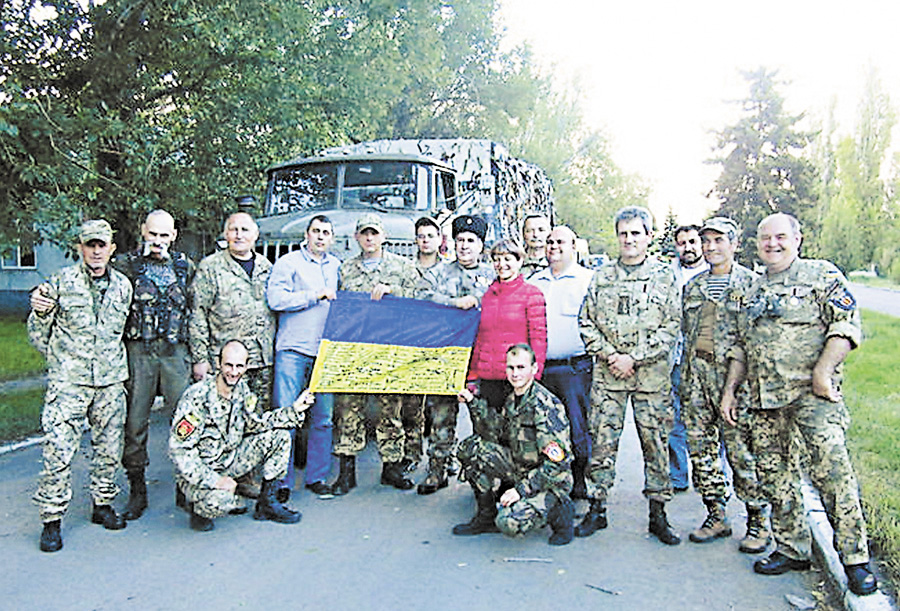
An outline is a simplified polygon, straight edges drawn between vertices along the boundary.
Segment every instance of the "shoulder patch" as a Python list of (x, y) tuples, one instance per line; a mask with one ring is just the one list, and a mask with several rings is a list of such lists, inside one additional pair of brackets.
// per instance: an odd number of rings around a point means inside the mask
[(831, 294), (829, 301), (831, 304), (840, 309), (846, 311), (850, 311), (856, 308), (856, 301), (853, 295), (845, 287), (841, 286)]
[(183, 442), (190, 438), (191, 436), (196, 430), (200, 422), (199, 418), (191, 411), (179, 420), (174, 429), (175, 435), (179, 442)]
[(562, 447), (555, 441), (553, 441), (543, 448), (542, 452), (553, 462), (558, 463), (562, 461), (566, 458), (566, 454)]

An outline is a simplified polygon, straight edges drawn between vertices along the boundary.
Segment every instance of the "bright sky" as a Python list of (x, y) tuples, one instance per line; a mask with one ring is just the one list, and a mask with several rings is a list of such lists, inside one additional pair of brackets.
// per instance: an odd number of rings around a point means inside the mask
[[(868, 67), (873, 65), (896, 110), (900, 108), (900, 3), (895, 0), (756, 0), (750, 3), (718, 0), (501, 0), (501, 19), (510, 42), (530, 41), (539, 62), (553, 71), (562, 86), (577, 80), (583, 93), (583, 108), (590, 124), (604, 130), (611, 138), (615, 163), (627, 171), (641, 174), (652, 186), (650, 204), (660, 224), (671, 205), (682, 222), (700, 222), (711, 206), (705, 198), (719, 172), (719, 166), (707, 165), (715, 140), (710, 132), (734, 123), (739, 115), (737, 105), (726, 102), (745, 98), (749, 90), (739, 71), (763, 67), (779, 70), (779, 78), (790, 82), (780, 89), (788, 111), (823, 117), (832, 97), (837, 100), (837, 116), (844, 134), (852, 130)], [(900, 132), (894, 129), (895, 149)]]

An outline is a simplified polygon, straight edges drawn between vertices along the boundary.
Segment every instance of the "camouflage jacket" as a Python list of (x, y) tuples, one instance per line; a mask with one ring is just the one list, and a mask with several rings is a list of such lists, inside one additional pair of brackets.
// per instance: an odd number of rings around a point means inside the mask
[(495, 278), (495, 274), (491, 265), (484, 263), (480, 263), (474, 268), (465, 268), (456, 261), (450, 262), (441, 262), (427, 270), (423, 277), (418, 283), (415, 294), (416, 298), (450, 306), (456, 298), (472, 295), (478, 299), (479, 305), (484, 294)]
[(150, 341), (159, 339), (171, 343), (187, 343), (190, 312), (188, 288), (195, 273), (195, 265), (184, 253), (172, 252), (167, 260), (159, 261), (143, 256), (140, 251), (134, 251), (114, 259), (113, 266), (128, 277), (132, 284), (134, 294), (125, 332), (125, 339), (129, 341)]
[(708, 270), (696, 276), (685, 286), (683, 298), (682, 329), (685, 340), (681, 374), (682, 383), (680, 387), (686, 393), (690, 387), (691, 369), (695, 346), (700, 328), (702, 307), (706, 302), (713, 302), (715, 306), (715, 320), (713, 330), (713, 339), (715, 360), (714, 369), (724, 384), (728, 366), (728, 352), (738, 341), (738, 318), (741, 312), (746, 306), (746, 296), (750, 287), (758, 275), (747, 268), (735, 263), (730, 274), (728, 286), (719, 299), (715, 300), (709, 295), (709, 284), (710, 274)]
[[(579, 326), (587, 352), (595, 357), (594, 373), (608, 390), (637, 390), (647, 392), (663, 391), (670, 383), (668, 358), (679, 332), (680, 316), (679, 290), (671, 267), (649, 257), (629, 274), (619, 262), (605, 266), (596, 271), (590, 285), (579, 315)], [(606, 362), (607, 357), (613, 353), (629, 354), (635, 360), (635, 376), (619, 381), (610, 372)]]
[(192, 307), (189, 325), (190, 353), (194, 363), (207, 362), (215, 366), (220, 348), (229, 340), (239, 339), (246, 345), (250, 354), (249, 369), (272, 365), (276, 321), (274, 313), (267, 306), (265, 292), (272, 265), (265, 257), (256, 252), (252, 280), (226, 249), (208, 256), (201, 261), (190, 290)]
[(528, 279), (533, 274), (546, 268), (549, 264), (545, 256), (530, 258), (527, 257), (523, 262), (520, 272), (525, 279)]
[(101, 299), (87, 270), (81, 262), (59, 270), (47, 282), (50, 288), (49, 297), (57, 302), (50, 312), (42, 315), (32, 311), (28, 317), (27, 326), (30, 341), (47, 359), (49, 380), (79, 385), (101, 387), (124, 381), (128, 378), (126, 354), (122, 338), (132, 296), (131, 284), (125, 276), (112, 268), (108, 268), (108, 285), (95, 313), (95, 299)]
[(500, 414), (489, 407), (484, 399), (478, 397), (468, 405), (473, 414), (472, 420), (480, 425), (476, 433), (484, 439), (508, 447), (521, 478), (515, 485), (518, 492), (524, 498), (546, 491), (568, 493), (572, 485), (571, 465), (572, 457), (568, 420), (563, 402), (536, 381), (516, 403), (517, 397), (512, 393), (508, 396)]
[[(830, 261), (797, 259), (787, 269), (771, 276), (765, 274), (757, 279), (747, 292), (746, 305), (739, 319), (740, 342), (729, 351), (729, 357), (746, 362), (752, 400), (751, 407), (774, 409), (786, 406), (811, 390), (813, 369), (829, 337), (845, 337), (855, 348), (861, 341), (861, 322), (857, 304), (842, 273)], [(838, 366), (833, 381), (838, 388), (842, 378), (842, 367)]]
[(413, 297), (419, 275), (413, 262), (400, 256), (383, 250), (381, 261), (372, 269), (366, 268), (361, 255), (354, 256), (342, 263), (339, 272), (340, 283), (339, 288), (346, 291), (369, 292), (379, 283), (390, 285), (392, 289), (391, 294), (398, 297)]
[(175, 465), (177, 475), (192, 485), (207, 488), (214, 488), (221, 472), (233, 462), (237, 449), (246, 436), (274, 429), (287, 429), (302, 426), (305, 412), (298, 412), (291, 406), (264, 412), (257, 409), (257, 398), (249, 389), (245, 381), (241, 380), (232, 390), (231, 399), (220, 397), (216, 385), (216, 376), (208, 376), (202, 380), (193, 384), (185, 391), (180, 399), (173, 417), (169, 441), (169, 454)]

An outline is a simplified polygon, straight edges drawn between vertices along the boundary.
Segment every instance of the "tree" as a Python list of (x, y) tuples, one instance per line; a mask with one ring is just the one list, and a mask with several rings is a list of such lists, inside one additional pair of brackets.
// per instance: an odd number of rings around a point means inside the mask
[(777, 77), (777, 72), (760, 68), (754, 71), (742, 73), (750, 88), (749, 96), (740, 102), (744, 116), (735, 124), (719, 132), (715, 149), (721, 153), (712, 161), (723, 168), (710, 195), (720, 200), (717, 215), (730, 217), (743, 227), (744, 259), (749, 259), (749, 253), (755, 253), (757, 223), (773, 212), (785, 212), (796, 216), (804, 226), (804, 232), (814, 234), (817, 230), (814, 208), (815, 174), (813, 164), (802, 155), (812, 136), (797, 129), (803, 115), (788, 115), (784, 108), (784, 101), (776, 89), (781, 83)]

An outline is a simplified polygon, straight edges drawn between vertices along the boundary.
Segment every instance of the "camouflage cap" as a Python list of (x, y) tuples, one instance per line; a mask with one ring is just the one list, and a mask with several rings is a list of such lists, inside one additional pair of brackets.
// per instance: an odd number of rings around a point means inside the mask
[(484, 219), (479, 216), (473, 216), (463, 215), (454, 219), (452, 223), (452, 236), (455, 240), (459, 233), (469, 232), (474, 233), (483, 243), (487, 230), (487, 225)]
[(80, 232), (80, 243), (85, 244), (93, 240), (99, 240), (107, 244), (112, 243), (113, 234), (113, 230), (107, 221), (103, 220), (89, 220), (83, 223)]
[(728, 236), (729, 240), (733, 240), (738, 235), (739, 231), (738, 225), (731, 219), (724, 217), (712, 217), (704, 222), (699, 232), (701, 234), (706, 231), (714, 231)]
[(383, 224), (381, 218), (376, 213), (366, 213), (359, 218), (356, 225), (356, 231), (360, 232), (366, 229), (374, 229), (380, 233), (384, 232)]

